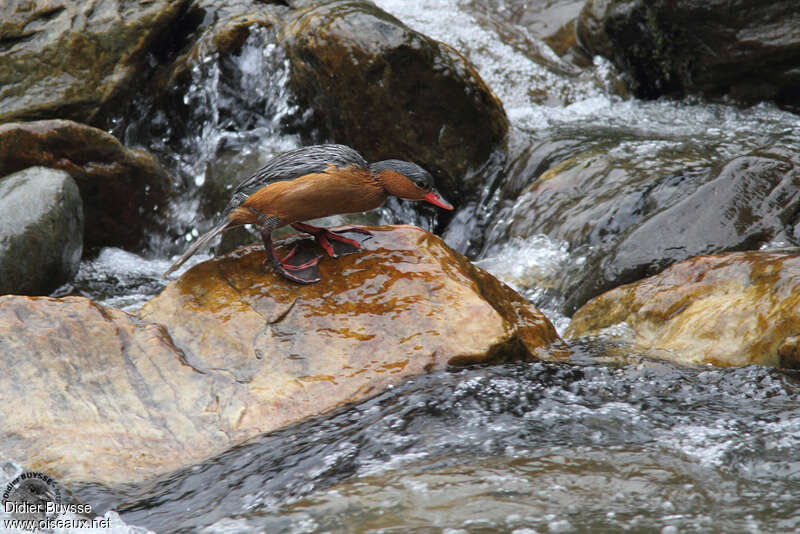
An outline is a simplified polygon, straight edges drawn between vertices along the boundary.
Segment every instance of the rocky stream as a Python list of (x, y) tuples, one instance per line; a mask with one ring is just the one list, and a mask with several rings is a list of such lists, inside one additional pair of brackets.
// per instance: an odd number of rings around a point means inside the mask
[[(795, 1), (597, 0), (176, 0), (118, 1), (10, 0), (0, 10), (0, 489), (28, 469), (55, 477), (69, 502), (85, 503), (111, 527), (62, 529), (55, 532), (174, 533), (559, 533), (798, 532), (800, 522), (800, 319), (800, 9)], [(259, 234), (249, 227), (230, 231), (167, 279), (161, 275), (178, 255), (215, 223), (235, 186), (281, 151), (327, 141), (351, 145), (371, 161), (393, 158), (413, 161), (430, 171), (453, 213), (393, 198), (375, 212), (330, 217), (325, 225), (365, 225), (373, 232), (359, 253), (320, 261), (321, 282), (297, 286), (266, 268)], [(311, 243), (285, 231), (281, 247)]]

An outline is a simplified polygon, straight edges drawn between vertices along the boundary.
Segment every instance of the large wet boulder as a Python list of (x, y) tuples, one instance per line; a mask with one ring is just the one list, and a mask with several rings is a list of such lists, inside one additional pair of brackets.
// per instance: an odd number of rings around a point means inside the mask
[(414, 161), (431, 171), (437, 178), (440, 189), (456, 201), (465, 191), (476, 189), (477, 185), (461, 182), (469, 170), (481, 167), (495, 150), (504, 146), (508, 123), (502, 104), (468, 61), (456, 50), (409, 28), (400, 21), (368, 2), (350, 0), (314, 3), (311, 7), (297, 10), (295, 17), (284, 29), (284, 45), (291, 63), (291, 84), (302, 106), (313, 110), (325, 136), (357, 148), (371, 161), (394, 158)]
[(92, 127), (66, 120), (41, 121), (0, 124), (0, 177), (35, 165), (64, 170), (76, 181), (82, 197), (85, 215), (85, 243), (88, 247), (105, 245), (138, 248), (145, 243), (149, 231), (158, 228), (161, 222), (159, 210), (166, 208), (170, 178), (154, 157), (144, 151), (128, 149), (110, 134)]
[[(614, 287), (652, 275), (675, 263), (695, 256), (730, 251), (757, 249), (769, 243), (800, 244), (800, 221), (795, 217), (800, 206), (800, 154), (789, 149), (775, 147), (736, 157), (701, 174), (700, 186), (695, 180), (695, 174), (690, 170), (660, 185), (653, 193), (668, 194), (671, 198), (629, 227), (625, 233), (589, 261), (585, 270), (586, 275), (572, 291), (567, 306), (573, 310), (592, 297)], [(678, 187), (683, 191), (668, 191)], [(642, 204), (630, 206), (636, 210)]]
[(95, 0), (83, 2), (37, 0), (13, 1), (0, 3), (0, 121), (52, 118), (66, 118), (94, 124), (102, 114), (137, 90), (137, 85), (153, 58), (148, 56), (175, 35), (169, 29), (189, 0), (159, 0), (122, 3), (110, 0)]
[(752, 364), (800, 368), (800, 254), (793, 252), (746, 252), (698, 257), (676, 264), (660, 274), (613, 290), (594, 298), (576, 312), (566, 333), (567, 337), (608, 336), (610, 327), (624, 323), (625, 328), (618, 328), (613, 338), (616, 345), (622, 345), (624, 353), (641, 352), (652, 357), (671, 360), (683, 364), (711, 364), (721, 366), (740, 366)]
[(725, 146), (696, 146), (689, 143), (664, 143), (663, 150), (638, 154), (615, 147), (589, 151), (562, 160), (543, 173), (507, 208), (501, 211), (489, 235), (489, 242), (503, 243), (513, 238), (528, 238), (541, 234), (567, 242), (584, 263), (572, 269), (561, 288), (565, 296), (564, 310), (570, 314), (591, 298), (613, 288), (657, 273), (672, 264), (699, 255), (739, 250), (756, 249), (770, 242), (800, 244), (800, 232), (794, 215), (800, 207), (800, 155), (789, 149), (791, 138), (785, 138), (770, 148), (755, 150), (737, 157), (722, 159), (716, 153), (726, 150)]
[(79, 190), (73, 179), (66, 172), (42, 167), (32, 167), (4, 177), (0, 177), (0, 295), (9, 293), (35, 295), (48, 294), (74, 276), (77, 271), (83, 248), (83, 209)]
[(376, 227), (361, 253), (321, 261), (322, 282), (309, 286), (293, 285), (264, 266), (264, 250), (256, 245), (195, 266), (144, 306), (136, 316), (98, 306), (83, 298), (0, 297), (0, 402), (12, 407), (0, 422), (0, 451), (32, 469), (44, 469), (64, 482), (79, 480), (112, 483), (142, 480), (212, 456), (252, 437), (375, 394), (406, 378), (454, 365), (538, 359), (562, 360), (568, 352), (547, 319), (517, 294), (449, 248), (437, 237), (414, 227)]
[(104, 308), (83, 297), (60, 298), (4, 296), (0, 298), (0, 359), (3, 370), (0, 398), (7, 408), (0, 424), (0, 451), (30, 469), (46, 471), (66, 481), (77, 479), (116, 482), (140, 479), (179, 462), (178, 458), (195, 459), (198, 451), (213, 450), (214, 444), (229, 442), (226, 434), (248, 402), (257, 404), (244, 390), (220, 376), (200, 373), (183, 361), (163, 326), (143, 323), (135, 317), (118, 310)]
[(771, 99), (790, 106), (800, 106), (797, 95), (800, 78), (797, 68), (800, 58), (800, 11), (795, 0), (729, 2), (725, 0), (588, 0), (578, 20), (578, 34), (582, 43), (590, 53), (607, 57), (628, 74), (635, 93), (640, 96), (652, 98), (662, 95), (681, 96), (700, 93), (712, 97), (725, 95), (748, 102)]
[[(450, 249), (436, 236), (413, 226), (371, 227), (374, 236), (364, 242), (364, 252), (335, 259), (323, 258), (320, 265), (322, 281), (306, 287), (289, 284), (261, 265), (265, 258), (260, 245), (196, 266), (140, 310), (140, 317), (165, 324), (190, 363), (203, 370), (231, 366), (216, 358), (247, 358), (264, 354), (301, 355), (299, 364), (289, 358), (273, 364), (273, 371), (290, 374), (308, 368), (310, 355), (329, 349), (346, 359), (339, 364), (379, 374), (385, 373), (370, 363), (378, 350), (387, 358), (397, 358), (412, 373), (445, 365), (488, 362), (504, 359), (528, 359), (539, 354), (539, 348), (559, 340), (550, 322), (516, 293)], [(229, 319), (232, 306), (246, 310), (234, 324)], [(324, 371), (319, 369), (311, 375), (334, 373), (336, 364)], [(250, 373), (251, 369), (231, 370), (234, 375)]]

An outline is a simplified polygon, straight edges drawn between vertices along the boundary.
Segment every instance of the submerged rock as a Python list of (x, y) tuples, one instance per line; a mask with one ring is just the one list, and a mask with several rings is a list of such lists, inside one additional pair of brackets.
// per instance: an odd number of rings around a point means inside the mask
[(699, 257), (676, 264), (658, 275), (614, 289), (591, 300), (576, 312), (566, 333), (567, 337), (602, 336), (604, 329), (625, 322), (629, 328), (629, 335), (622, 338), (627, 351), (641, 351), (650, 356), (686, 364), (711, 364), (721, 366), (740, 366), (752, 364), (800, 368), (800, 311), (800, 252), (743, 252)]
[(22, 2), (3, 2), (0, 6), (0, 81), (0, 121), (52, 118), (66, 118), (95, 124), (99, 114), (137, 89), (136, 82), (152, 60), (147, 54), (158, 48), (156, 44), (168, 40), (170, 25), (187, 4), (187, 0), (156, 0), (145, 2), (120, 3), (112, 0), (97, 0), (86, 2), (33, 0)]
[(85, 242), (87, 246), (121, 246), (127, 248), (136, 248), (144, 245), (147, 234), (159, 226), (158, 209), (167, 204), (169, 177), (153, 156), (143, 151), (127, 149), (116, 138), (96, 128), (65, 120), (48, 120), (20, 123), (0, 124), (0, 176), (34, 166), (43, 166), (67, 171), (77, 184), (83, 200), (85, 218)]
[(468, 61), (456, 50), (409, 28), (397, 19), (367, 2), (334, 1), (299, 10), (294, 21), (286, 25), (284, 42), (291, 64), (291, 84), (304, 106), (312, 108), (324, 126), (324, 135), (361, 150), (368, 160), (401, 159), (417, 162), (438, 177), (440, 190), (455, 200), (470, 188), (460, 181), (469, 169), (481, 168), (495, 149), (502, 148), (508, 128), (508, 122), (501, 103)]
[(83, 210), (80, 194), (74, 181), (66, 172), (40, 167), (33, 167), (4, 177), (0, 177), (0, 295), (9, 293), (35, 295), (47, 294), (69, 280), (76, 274), (81, 257), (83, 244)]
[(748, 102), (773, 99), (780, 103), (797, 108), (798, 66), (800, 59), (800, 11), (795, 0), (729, 2), (725, 0), (622, 0), (602, 1), (590, 0), (585, 5), (578, 22), (578, 37), (590, 53), (607, 57), (629, 76), (637, 96), (653, 98), (662, 95), (683, 96), (687, 94), (698, 93), (713, 97), (725, 95)]
[(0, 401), (15, 407), (25, 397), (24, 406), (10, 411), (0, 425), (0, 450), (32, 469), (44, 469), (61, 479), (116, 483), (142, 480), (209, 457), (255, 436), (375, 394), (406, 378), (452, 365), (525, 359), (564, 360), (568, 352), (547, 319), (517, 294), (449, 249), (438, 237), (413, 227), (376, 227), (363, 252), (321, 262), (322, 281), (312, 286), (295, 286), (263, 266), (264, 252), (258, 245), (195, 266), (142, 308), (137, 317), (103, 308), (77, 296), (63, 299), (0, 297), (0, 366)]

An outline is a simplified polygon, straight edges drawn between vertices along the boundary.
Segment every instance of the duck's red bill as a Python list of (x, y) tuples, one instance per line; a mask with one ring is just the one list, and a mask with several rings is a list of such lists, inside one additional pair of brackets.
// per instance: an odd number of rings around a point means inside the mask
[(429, 192), (424, 198), (424, 200), (430, 203), (447, 210), (453, 210), (453, 206), (438, 195), (434, 192)]

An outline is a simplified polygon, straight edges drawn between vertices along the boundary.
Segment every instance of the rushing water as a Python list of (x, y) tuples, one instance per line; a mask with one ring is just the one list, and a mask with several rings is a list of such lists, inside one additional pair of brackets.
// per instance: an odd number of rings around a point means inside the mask
[(127, 521), (165, 530), (205, 528), (208, 533), (283, 532), (512, 532), (622, 532), (794, 532), (799, 526), (800, 461), (794, 454), (800, 442), (800, 412), (796, 403), (800, 382), (776, 371), (756, 366), (734, 370), (688, 369), (644, 361), (620, 367), (599, 366), (587, 361), (586, 365), (531, 364), (473, 368), (422, 376), (334, 415), (315, 419), (258, 439), (206, 463), (118, 496), (97, 495), (90, 489), (78, 492), (119, 510)]
[[(794, 454), (800, 445), (799, 377), (755, 366), (741, 369), (680, 368), (630, 355), (628, 363), (607, 365), (595, 360), (604, 339), (575, 344), (573, 365), (538, 363), (452, 370), (419, 377), (356, 406), (265, 436), (204, 463), (141, 486), (114, 490), (90, 486), (73, 489), (101, 514), (113, 509), (122, 516), (118, 532), (135, 532), (135, 524), (160, 532), (417, 532), (478, 533), (501, 532), (795, 532), (800, 530), (800, 462)], [(558, 58), (540, 38), (577, 13), (582, 2), (564, 0), (542, 1), (531, 7), (521, 0), (492, 0), (489, 12), (483, 2), (462, 0), (377, 0), (377, 4), (412, 27), (461, 49), (502, 100), (512, 124), (507, 167), (501, 171), (519, 190), (537, 174), (536, 148), (542, 142), (564, 142), (576, 151), (594, 148), (644, 166), (662, 151), (691, 146), (710, 161), (728, 158), (778, 139), (799, 141), (800, 119), (766, 104), (747, 109), (690, 101), (640, 101), (613, 95), (615, 72), (603, 59), (581, 69)], [(76, 282), (61, 291), (88, 295), (106, 305), (133, 311), (165, 285), (159, 276), (177, 251), (212, 223), (199, 208), (221, 164), (241, 170), (242, 176), (277, 152), (298, 145), (298, 137), (281, 133), (280, 118), (293, 114), (285, 85), (287, 64), (266, 30), (255, 31), (239, 55), (223, 61), (211, 54), (196, 66), (186, 99), (196, 110), (191, 138), (176, 138), (167, 126), (158, 137), (142, 131), (144, 122), (164, 125), (157, 110), (143, 122), (126, 125), (124, 139), (156, 153), (182, 181), (186, 196), (171, 222), (174, 232), (143, 257), (109, 248), (83, 263)], [(470, 250), (477, 263), (513, 286), (547, 313), (561, 331), (569, 321), (557, 312), (563, 299), (556, 289), (561, 279), (584, 260), (584, 252), (545, 236), (506, 239), (507, 218), (514, 210), (514, 196), (487, 190), (478, 212), (494, 221), (481, 248)], [(398, 202), (377, 215), (376, 222), (410, 220), (429, 228), (434, 224)], [(457, 215), (443, 235), (456, 248), (468, 251), (466, 218)], [(231, 72), (238, 73), (239, 89), (228, 87)]]

